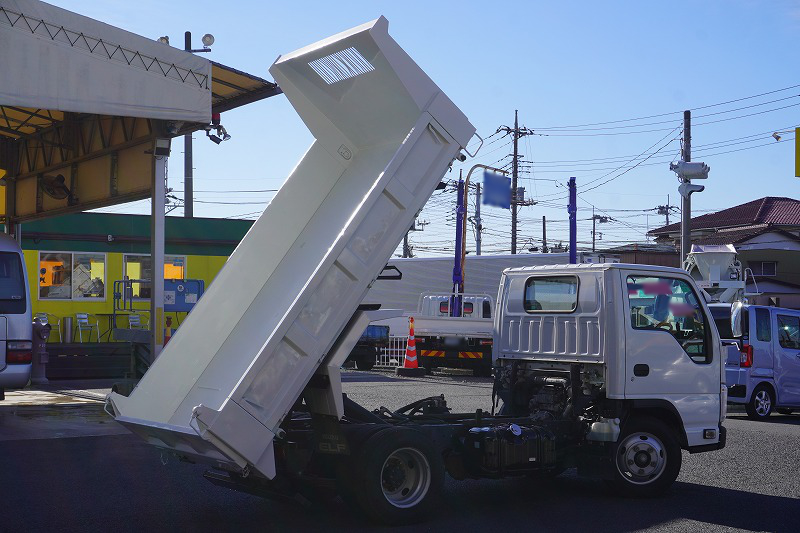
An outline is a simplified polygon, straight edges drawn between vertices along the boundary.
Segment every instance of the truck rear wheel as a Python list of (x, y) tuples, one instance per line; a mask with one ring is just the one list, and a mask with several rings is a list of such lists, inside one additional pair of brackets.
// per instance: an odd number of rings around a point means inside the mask
[(746, 413), (751, 420), (764, 420), (769, 417), (775, 404), (774, 394), (769, 386), (763, 385), (759, 385), (753, 392), (749, 401), (745, 406)]
[(370, 519), (389, 525), (397, 525), (415, 523), (425, 518), (435, 506), (444, 482), (444, 467), (442, 457), (423, 434), (411, 428), (396, 427), (380, 431), (368, 439), (360, 449), (353, 463), (357, 468), (351, 475), (351, 490), (359, 507)]
[(661, 493), (669, 487), (677, 477), (681, 466), (681, 450), (674, 431), (661, 421), (651, 418), (634, 418), (627, 422), (614, 448), (614, 474), (613, 483), (620, 492), (633, 496), (653, 496)]

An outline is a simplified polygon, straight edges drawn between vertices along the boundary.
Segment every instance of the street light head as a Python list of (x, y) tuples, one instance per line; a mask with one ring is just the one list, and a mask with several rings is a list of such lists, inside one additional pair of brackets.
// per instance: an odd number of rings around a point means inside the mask
[(689, 198), (692, 193), (699, 192), (703, 192), (705, 187), (701, 185), (698, 185), (686, 182), (681, 184), (678, 189), (680, 194), (683, 198)]
[(778, 142), (780, 141), (782, 137), (781, 136), (779, 133), (776, 132), (772, 134), (772, 137)]
[(215, 40), (214, 36), (211, 34), (204, 34), (201, 40), (203, 45), (207, 47), (209, 47), (214, 44)]
[(700, 179), (707, 179), (711, 168), (703, 162), (691, 162), (679, 161), (676, 163), (670, 163), (670, 170), (676, 172), (680, 178), (685, 180)]

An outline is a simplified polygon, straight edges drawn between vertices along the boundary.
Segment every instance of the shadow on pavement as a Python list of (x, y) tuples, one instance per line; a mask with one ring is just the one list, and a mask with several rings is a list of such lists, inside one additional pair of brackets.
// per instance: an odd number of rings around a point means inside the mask
[(760, 424), (777, 424), (796, 425), (800, 425), (800, 413), (794, 413), (790, 415), (784, 415), (776, 413), (772, 413), (766, 420), (749, 420), (746, 414), (730, 414), (730, 412), (726, 418), (744, 421), (754, 425), (757, 427)]

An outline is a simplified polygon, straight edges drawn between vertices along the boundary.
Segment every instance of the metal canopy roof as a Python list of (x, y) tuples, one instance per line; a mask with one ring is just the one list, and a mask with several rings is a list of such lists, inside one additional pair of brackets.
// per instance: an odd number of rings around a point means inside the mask
[[(262, 99), (277, 95), (282, 93), (281, 89), (274, 83), (259, 77), (212, 61), (212, 113), (222, 113)], [(58, 110), (38, 109), (13, 106), (0, 106), (0, 136), (16, 139), (27, 136), (36, 134), (64, 120), (64, 112)]]
[(154, 178), (153, 152), (156, 139), (177, 136), (204, 128), (215, 115), (283, 92), (275, 83), (156, 41), (37, 0), (0, 0), (0, 179), (0, 219), (13, 223), (140, 199), (149, 196)]
[(277, 84), (258, 77), (212, 61), (212, 113), (220, 113), (263, 99), (283, 93)]

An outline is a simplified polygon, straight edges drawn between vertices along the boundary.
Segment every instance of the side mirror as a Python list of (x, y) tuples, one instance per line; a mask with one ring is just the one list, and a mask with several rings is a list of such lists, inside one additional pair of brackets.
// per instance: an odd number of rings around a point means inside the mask
[(741, 338), (743, 335), (743, 316), (744, 308), (742, 302), (736, 302), (732, 304), (731, 311), (731, 326), (732, 336), (735, 338)]

